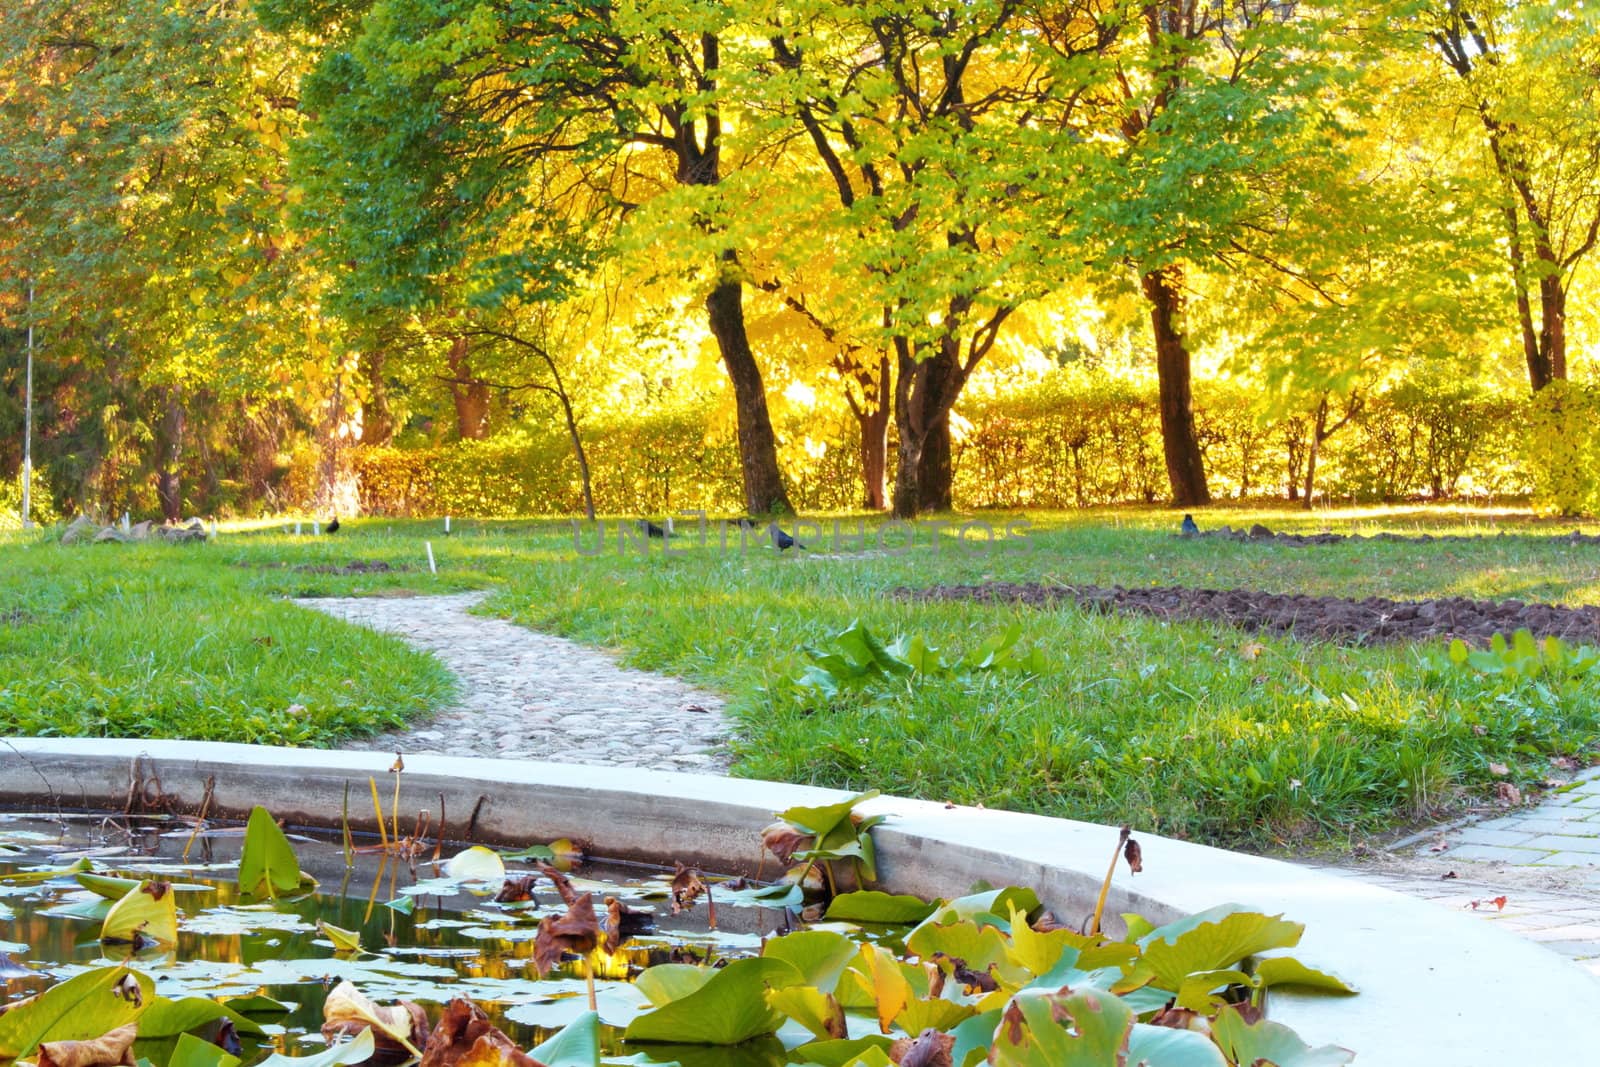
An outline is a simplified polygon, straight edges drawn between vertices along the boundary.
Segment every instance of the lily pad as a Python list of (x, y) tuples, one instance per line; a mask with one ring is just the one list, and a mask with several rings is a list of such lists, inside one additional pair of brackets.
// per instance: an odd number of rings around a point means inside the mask
[(768, 988), (782, 988), (802, 982), (802, 976), (791, 964), (777, 958), (739, 959), (714, 972), (698, 989), (638, 1017), (625, 1028), (624, 1039), (630, 1041), (722, 1045), (735, 1045), (762, 1034), (773, 1033), (782, 1022), (782, 1015), (770, 1008), (765, 995)]

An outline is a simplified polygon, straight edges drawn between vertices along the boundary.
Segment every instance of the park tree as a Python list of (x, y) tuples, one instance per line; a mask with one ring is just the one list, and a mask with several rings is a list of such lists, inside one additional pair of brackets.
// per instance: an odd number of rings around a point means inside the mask
[(366, 10), (350, 40), (327, 52), (314, 80), (319, 119), (302, 155), (317, 229), (337, 260), (352, 265), (340, 282), (342, 292), (411, 309), (559, 300), (634, 228), (668, 241), (663, 259), (703, 293), (704, 312), (734, 392), (746, 504), (755, 513), (788, 509), (762, 377), (744, 319), (746, 278), (727, 216), (738, 197), (728, 191), (728, 175), (743, 163), (724, 116), (734, 106), (722, 41), (731, 16), (723, 4), (619, 8), (569, 3), (484, 6), (462, 2), (432, 4), (378, 3)]
[(1567, 309), (1575, 274), (1600, 239), (1600, 13), (1584, 5), (1444, 2), (1427, 6), (1412, 24), (1425, 37), (1448, 71), (1428, 84), (1436, 91), (1438, 117), (1456, 130), (1474, 125), (1488, 171), (1478, 181), (1483, 198), (1498, 219), (1515, 307), (1517, 332), (1532, 391), (1568, 376)]

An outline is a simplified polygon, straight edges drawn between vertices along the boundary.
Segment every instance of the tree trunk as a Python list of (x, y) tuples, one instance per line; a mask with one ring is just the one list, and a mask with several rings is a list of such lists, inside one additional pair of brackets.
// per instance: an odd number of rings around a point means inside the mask
[[(746, 509), (752, 514), (793, 513), (777, 461), (775, 438), (766, 402), (762, 377), (749, 343), (742, 306), (742, 283), (730, 278), (717, 285), (705, 299), (710, 326), (734, 390), (737, 416), (737, 434), (741, 460)], [(735, 260), (732, 251), (722, 255), (723, 262), (730, 264)]]
[(893, 505), (894, 518), (909, 519), (926, 510), (949, 510), (952, 505), (949, 414), (963, 381), (959, 360), (959, 341), (945, 336), (933, 354), (918, 361), (912, 354), (910, 341), (897, 338), (897, 362), (895, 391), (895, 416), (899, 445)]
[(179, 390), (170, 386), (164, 392), (164, 410), (156, 436), (156, 488), (163, 521), (175, 524), (182, 519), (182, 502), (181, 479), (178, 469), (182, 454), (184, 433), (186, 428), (186, 415)]
[(1193, 417), (1191, 390), (1191, 359), (1181, 325), (1184, 307), (1182, 267), (1174, 265), (1142, 275), (1142, 287), (1151, 308), (1151, 319), (1156, 347), (1160, 413), (1164, 455), (1174, 506), (1185, 507), (1203, 506), (1211, 502)]
[(367, 383), (367, 399), (362, 411), (362, 444), (374, 446), (387, 446), (392, 442), (396, 428), (394, 417), (388, 402), (386, 384), (384, 376), (385, 354), (381, 349), (363, 352), (360, 358), (360, 367)]
[(887, 454), (888, 432), (892, 410), (888, 395), (890, 366), (888, 358), (884, 356), (881, 361), (878, 390), (874, 403), (856, 413), (859, 431), (863, 484), (863, 506), (870, 510), (883, 510), (887, 504)]
[(953, 509), (953, 479), (952, 446), (948, 408), (930, 425), (922, 450), (918, 475), (919, 510), (925, 512), (947, 512)]
[(466, 337), (458, 337), (453, 341), (446, 359), (452, 381), (450, 387), (455, 409), (458, 436), (463, 439), (481, 440), (488, 437), (490, 401), (490, 389), (489, 384), (475, 380), (468, 359), (468, 345)]
[(1307, 453), (1303, 500), (1302, 505), (1304, 510), (1311, 511), (1313, 504), (1314, 481), (1319, 455), (1321, 442), (1325, 438), (1328, 403), (1325, 396), (1319, 403), (1311, 423), (1311, 430)]

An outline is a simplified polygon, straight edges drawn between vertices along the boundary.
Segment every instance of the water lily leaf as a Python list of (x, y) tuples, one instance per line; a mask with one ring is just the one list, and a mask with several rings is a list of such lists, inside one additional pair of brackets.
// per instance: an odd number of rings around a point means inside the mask
[(1226, 1008), (1212, 1021), (1212, 1037), (1231, 1063), (1250, 1064), (1265, 1062), (1278, 1067), (1341, 1067), (1354, 1059), (1354, 1052), (1335, 1046), (1309, 1047), (1290, 1028), (1265, 1018), (1249, 1025), (1234, 1008)]
[(888, 1052), (882, 1048), (873, 1047), (866, 1050), (854, 1058), (848, 1061), (845, 1067), (895, 1067)]
[(711, 969), (687, 964), (662, 964), (647, 969), (641, 973), (634, 984), (653, 1006), (659, 1007), (684, 998), (697, 991), (707, 983), (714, 973)]
[(43, 1041), (84, 1040), (98, 1037), (138, 1018), (155, 993), (151, 979), (121, 966), (93, 969), (53, 986), (29, 1000), (11, 1003), (0, 1017), (0, 1061), (25, 1057)]
[(113, 902), (120, 900), (125, 897), (127, 893), (141, 884), (139, 880), (97, 874), (90, 871), (76, 873), (75, 879), (81, 886)]
[(993, 1041), (995, 1032), (1004, 1011), (999, 1008), (979, 1013), (950, 1030), (956, 1041), (951, 1051), (953, 1067), (971, 1067), (972, 1064), (986, 1062), (988, 1051)]
[(317, 923), (317, 929), (331, 941), (336, 951), (345, 952), (360, 952), (362, 948), (358, 932), (338, 927), (319, 919)]
[(870, 1049), (877, 1049), (886, 1054), (894, 1039), (883, 1035), (874, 1034), (852, 1039), (814, 1041), (803, 1044), (792, 1050), (791, 1061), (800, 1064), (814, 1064), (818, 1067), (842, 1067), (846, 1064), (859, 1062), (858, 1058)]
[(1177, 1006), (1209, 1016), (1225, 1002), (1222, 997), (1216, 995), (1216, 991), (1235, 985), (1252, 985), (1252, 979), (1247, 973), (1234, 969), (1221, 969), (1196, 973), (1188, 976), (1181, 982), (1174, 998)]
[(549, 862), (559, 870), (569, 871), (583, 861), (583, 850), (569, 839), (562, 838), (551, 842), (547, 845), (533, 845), (518, 851), (501, 853), (502, 859), (515, 861), (538, 860)]
[(243, 1015), (258, 1014), (279, 1014), (291, 1012), (297, 1005), (285, 1002), (258, 993), (245, 996), (227, 998), (222, 1001), (228, 1008)]
[(768, 940), (763, 948), (762, 957), (782, 959), (790, 964), (799, 972), (806, 983), (823, 993), (833, 992), (845, 968), (856, 955), (858, 950), (855, 942), (839, 933), (820, 930), (803, 930)]
[(901, 923), (920, 922), (938, 909), (940, 902), (929, 902), (910, 895), (894, 895), (874, 890), (841, 893), (831, 901), (825, 913), (825, 919), (848, 922)]
[(101, 942), (132, 944), (137, 951), (146, 942), (169, 946), (177, 943), (177, 914), (175, 898), (168, 883), (159, 881), (138, 882), (112, 905), (105, 917), (101, 932)]
[(922, 924), (906, 939), (907, 952), (924, 960), (930, 960), (939, 954), (964, 960), (971, 971), (983, 972), (993, 965), (1004, 971), (1012, 970), (1006, 937), (993, 926), (980, 927), (971, 921), (942, 925)]
[(0, 884), (12, 886), (21, 886), (34, 885), (71, 875), (92, 870), (92, 862), (86, 858), (82, 858), (65, 867), (21, 872), (13, 872), (0, 877)]
[(1186, 920), (1159, 928), (1142, 940), (1143, 952), (1134, 973), (1148, 975), (1154, 984), (1164, 989), (1176, 991), (1187, 976), (1195, 973), (1231, 967), (1247, 957), (1271, 949), (1291, 947), (1299, 942), (1304, 929), (1303, 924), (1285, 921), (1281, 916), (1268, 916), (1258, 912), (1237, 910), (1203, 920), (1175, 933), (1169, 932), (1185, 924)]
[(531, 1057), (548, 1067), (597, 1067), (600, 1061), (599, 1018), (594, 1011), (584, 1013), (546, 1041), (530, 1051)]
[(1006, 1007), (995, 1035), (989, 1062), (996, 1067), (1094, 1067), (1121, 1062), (1121, 1053), (1134, 1021), (1134, 1013), (1113, 994), (1088, 988), (1064, 995), (1032, 991), (1019, 992)]
[(253, 808), (248, 820), (238, 870), (239, 892), (252, 899), (272, 898), (316, 887), (315, 879), (302, 873), (292, 847), (283, 832), (264, 808), (258, 806)]
[(769, 989), (766, 995), (767, 1003), (776, 1011), (809, 1030), (817, 1038), (844, 1039), (847, 1034), (847, 1025), (843, 1008), (833, 996), (808, 985), (794, 985), (780, 989)]
[(1132, 1028), (1128, 1041), (1127, 1065), (1134, 1067), (1232, 1067), (1215, 1044), (1204, 1033), (1165, 1026), (1153, 1026), (1136, 1023)]
[(927, 998), (911, 1000), (895, 1019), (895, 1025), (909, 1034), (916, 1035), (928, 1028), (945, 1031), (978, 1014), (978, 1006), (969, 1004), (963, 1004), (939, 998)]
[(259, 1062), (253, 1067), (344, 1067), (363, 1063), (372, 1058), (376, 1046), (371, 1029), (363, 1031), (351, 1041), (331, 1046), (323, 1052), (303, 1057), (296, 1057), (274, 1054)]
[(30, 976), (36, 973), (28, 968), (17, 963), (8, 952), (0, 952), (0, 981)]
[(1341, 994), (1353, 994), (1358, 991), (1336, 976), (1311, 968), (1291, 957), (1270, 957), (1258, 961), (1255, 968), (1255, 978), (1262, 987), (1294, 986)]
[(1013, 905), (1009, 914), (1012, 937), (1007, 951), (1011, 961), (1036, 976), (1046, 974), (1060, 963), (1070, 950), (1069, 966), (1075, 964), (1082, 949), (1094, 946), (1099, 938), (1063, 929), (1042, 932), (1034, 930), (1028, 923), (1026, 915)]
[(869, 790), (832, 805), (816, 806), (798, 806), (776, 813), (776, 817), (814, 835), (821, 841), (843, 822), (848, 822), (852, 809), (857, 805), (880, 794), (878, 790)]
[(629, 1041), (735, 1045), (761, 1034), (773, 1033), (784, 1019), (768, 1005), (765, 994), (768, 988), (783, 988), (803, 981), (797, 969), (781, 959), (763, 957), (737, 960), (716, 971), (698, 990), (637, 1017), (627, 1026), (623, 1037)]
[(167, 1037), (192, 1031), (210, 1022), (223, 1018), (229, 1019), (238, 1033), (248, 1035), (260, 1035), (264, 1033), (261, 1026), (241, 1013), (230, 1002), (220, 1002), (202, 997), (188, 997), (177, 999), (156, 996), (151, 999), (139, 1020), (139, 1035), (141, 1039)]
[(863, 944), (860, 951), (859, 964), (853, 971), (863, 983), (873, 1003), (881, 1031), (887, 1033), (890, 1025), (912, 998), (913, 992), (907, 979), (901, 970), (899, 961), (887, 950), (873, 944)]
[(167, 1067), (236, 1067), (242, 1061), (214, 1043), (196, 1037), (191, 1034), (183, 1033), (178, 1038), (173, 1052), (168, 1061)]
[(494, 882), (503, 881), (506, 873), (504, 863), (499, 854), (483, 846), (471, 846), (452, 857), (445, 868), (448, 879), (459, 882)]
[(759, 886), (742, 889), (728, 889), (721, 885), (715, 886), (717, 902), (719, 906), (727, 904), (738, 905), (751, 905), (770, 908), (801, 907), (805, 902), (804, 892), (798, 884), (789, 883), (767, 886)]
[(969, 920), (982, 925), (992, 925), (1009, 929), (1009, 917), (1014, 911), (1030, 916), (1040, 909), (1041, 905), (1036, 893), (1031, 889), (1016, 887), (1005, 887), (956, 898), (942, 905), (922, 922), (922, 926), (954, 923), (963, 920)]
[(370, 1036), (375, 1040), (382, 1039), (404, 1049), (413, 1056), (420, 1057), (421, 1053), (411, 1039), (416, 1025), (415, 1017), (403, 1003), (382, 1008), (357, 989), (354, 984), (347, 980), (342, 982), (329, 993), (323, 1008), (325, 1034), (330, 1026), (347, 1030), (356, 1025), (365, 1025)]

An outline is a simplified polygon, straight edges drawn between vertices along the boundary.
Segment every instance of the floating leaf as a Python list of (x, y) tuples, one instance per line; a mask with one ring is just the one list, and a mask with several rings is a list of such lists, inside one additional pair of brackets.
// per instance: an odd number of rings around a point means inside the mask
[(550, 1038), (530, 1051), (531, 1057), (548, 1067), (597, 1067), (600, 1061), (599, 1018), (595, 1012), (587, 1011), (568, 1024)]
[(844, 1009), (833, 996), (808, 985), (794, 985), (784, 988), (767, 991), (767, 1002), (772, 1008), (808, 1030), (819, 1039), (843, 1039), (848, 1035)]
[(24, 1058), (43, 1041), (82, 1040), (98, 1037), (138, 1018), (148, 1001), (153, 998), (153, 982), (125, 967), (108, 967), (87, 971), (52, 987), (32, 998), (7, 1005), (8, 1010), (0, 1016), (0, 1060)]
[(173, 1052), (169, 1058), (167, 1067), (236, 1067), (241, 1061), (216, 1044), (196, 1037), (188, 1032), (178, 1036)]
[(375, 1041), (372, 1033), (369, 1029), (363, 1031), (349, 1042), (333, 1045), (324, 1051), (310, 1056), (296, 1057), (273, 1054), (252, 1067), (347, 1067), (364, 1063), (372, 1058), (375, 1050)]
[(1142, 939), (1143, 953), (1135, 969), (1136, 974), (1148, 975), (1152, 982), (1164, 989), (1176, 991), (1187, 975), (1229, 967), (1252, 955), (1272, 949), (1291, 947), (1298, 943), (1304, 929), (1302, 924), (1285, 921), (1280, 917), (1242, 910), (1236, 905), (1224, 905), (1159, 928)]
[(639, 1016), (628, 1025), (623, 1036), (630, 1041), (733, 1045), (776, 1030), (784, 1018), (767, 1003), (766, 990), (798, 984), (803, 978), (790, 964), (776, 958), (739, 959), (716, 971), (696, 991)]
[(806, 983), (824, 993), (832, 993), (846, 967), (857, 954), (857, 945), (851, 939), (833, 931), (815, 930), (803, 930), (767, 940), (762, 951), (762, 957), (782, 959), (796, 969)]
[(101, 932), (101, 942), (114, 944), (131, 943), (136, 951), (148, 944), (175, 945), (177, 941), (177, 915), (175, 897), (168, 883), (157, 881), (139, 882), (111, 907), (104, 920)]
[(1232, 1063), (1253, 1065), (1264, 1062), (1279, 1067), (1341, 1067), (1355, 1059), (1351, 1051), (1335, 1046), (1309, 1047), (1288, 1027), (1264, 1018), (1253, 1024), (1247, 1023), (1237, 1010), (1230, 1007), (1223, 1010), (1212, 1022), (1212, 1038)]
[(232, 1002), (222, 1002), (198, 996), (175, 999), (156, 996), (151, 998), (139, 1020), (139, 1035), (141, 1039), (167, 1037), (192, 1031), (210, 1022), (225, 1018), (231, 1022), (238, 1033), (248, 1035), (259, 1035), (264, 1033), (261, 1026), (241, 1013)]
[(338, 927), (319, 919), (317, 923), (317, 929), (331, 941), (336, 951), (345, 952), (358, 952), (362, 950), (359, 932)]
[(1254, 974), (1257, 981), (1263, 988), (1291, 986), (1341, 994), (1353, 994), (1357, 991), (1337, 976), (1311, 968), (1291, 957), (1271, 957), (1257, 961)]
[(824, 915), (826, 919), (846, 922), (901, 923), (920, 922), (938, 909), (939, 902), (928, 902), (911, 895), (894, 895), (874, 890), (841, 893), (831, 901)]
[(258, 806), (253, 808), (248, 820), (238, 870), (239, 891), (248, 898), (267, 899), (316, 887), (316, 880), (302, 873), (292, 847), (283, 832), (264, 808)]
[[(422, 1055), (412, 1040), (418, 1030), (416, 1013), (411, 1010), (408, 1001), (382, 1008), (364, 995), (350, 981), (343, 981), (330, 992), (324, 1004), (324, 1035), (329, 1034), (331, 1027), (337, 1032), (352, 1032), (358, 1027), (371, 1028), (374, 1040), (385, 1041), (405, 1050), (413, 1056)], [(422, 1020), (422, 1030), (426, 1030), (426, 1016)]]
[(1006, 1007), (995, 1035), (989, 1062), (996, 1067), (1097, 1067), (1124, 1062), (1121, 1054), (1134, 1021), (1133, 1011), (1113, 994), (1090, 988), (1064, 995), (1027, 990), (1014, 996)]
[(1204, 1033), (1167, 1026), (1152, 1026), (1135, 1023), (1128, 1037), (1127, 1063), (1157, 1067), (1232, 1067), (1219, 1049)]
[(446, 876), (452, 880), (462, 882), (498, 882), (504, 880), (506, 873), (504, 863), (499, 854), (483, 846), (472, 846), (452, 856), (446, 867)]

